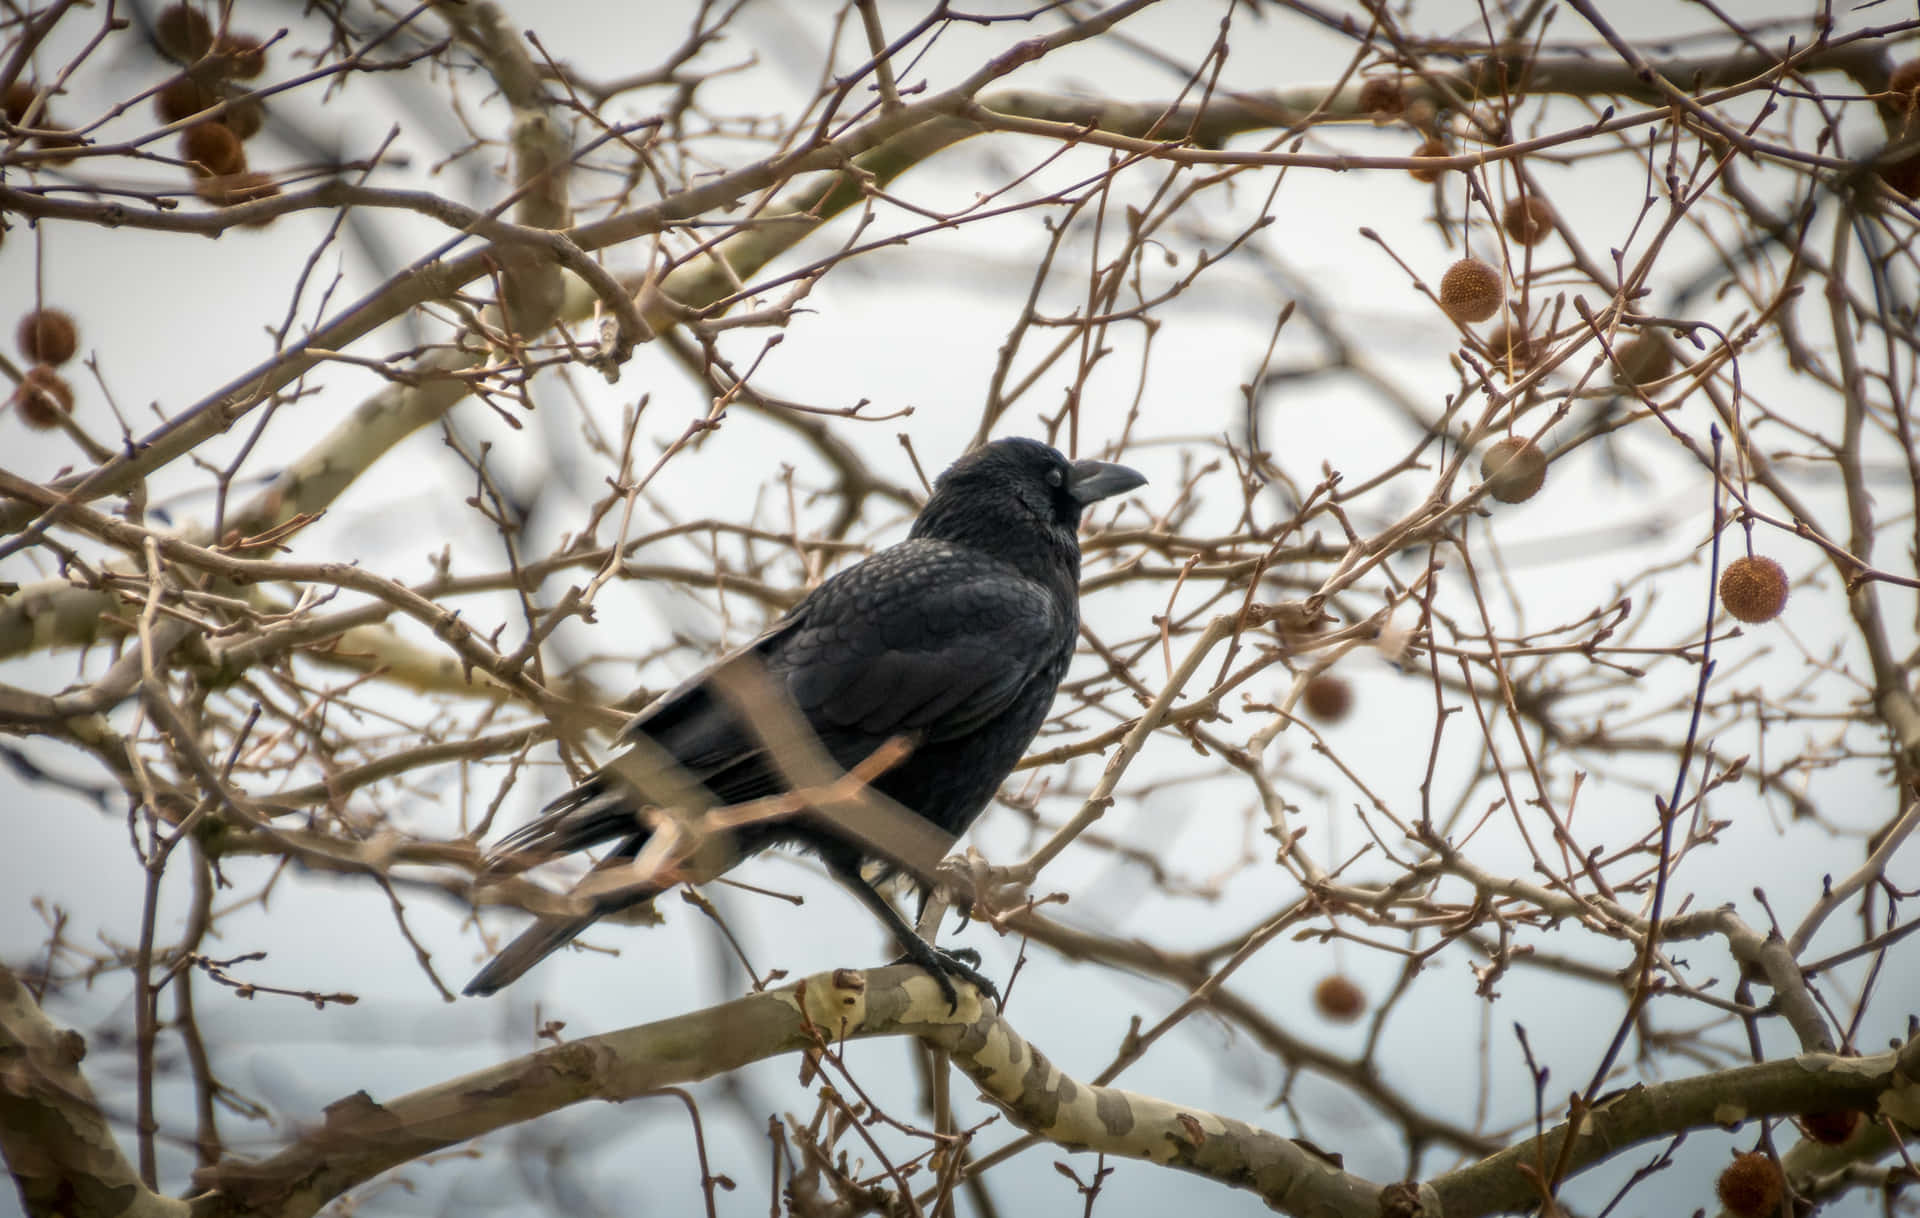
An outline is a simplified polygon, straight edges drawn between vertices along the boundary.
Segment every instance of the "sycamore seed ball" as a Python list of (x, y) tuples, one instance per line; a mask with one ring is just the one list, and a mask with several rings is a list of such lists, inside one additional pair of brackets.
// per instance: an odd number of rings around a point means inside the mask
[(1358, 1019), (1366, 1010), (1366, 996), (1357, 984), (1342, 974), (1327, 975), (1315, 986), (1314, 1003), (1323, 1016), (1336, 1022), (1347, 1023)]
[(1889, 187), (1908, 198), (1920, 198), (1920, 155), (1912, 155), (1878, 167), (1878, 174)]
[(1675, 367), (1674, 352), (1665, 338), (1655, 333), (1643, 333), (1618, 346), (1616, 353), (1619, 369), (1616, 379), (1626, 384), (1643, 385), (1659, 381), (1670, 375)]
[[(62, 133), (51, 133), (35, 137), (35, 143), (39, 148), (47, 150), (77, 149), (85, 146), (85, 141), (79, 136)], [(44, 163), (48, 165), (64, 165), (72, 162), (76, 158), (72, 154), (45, 158)], [(50, 127), (60, 126), (48, 116), (42, 119), (42, 125)]]
[(1920, 106), (1920, 58), (1897, 65), (1890, 74), (1888, 88), (1893, 106), (1902, 113), (1911, 114)]
[(1528, 500), (1542, 488), (1547, 468), (1547, 460), (1541, 449), (1530, 438), (1509, 435), (1492, 444), (1483, 456), (1481, 474), (1493, 498), (1509, 504)]
[(1751, 624), (1763, 623), (1779, 616), (1786, 602), (1789, 590), (1788, 577), (1778, 561), (1762, 556), (1742, 556), (1729, 563), (1722, 575), (1719, 586), (1719, 597), (1724, 608), (1736, 619)]
[(262, 75), (266, 64), (266, 51), (259, 37), (243, 33), (227, 33), (216, 39), (215, 50), (222, 58), (228, 75), (235, 79), (250, 80)]
[(155, 112), (162, 121), (169, 124), (179, 122), (213, 105), (218, 99), (212, 91), (190, 75), (182, 75), (161, 88), (154, 96)]
[(1860, 1115), (1858, 1111), (1850, 1109), (1835, 1109), (1803, 1114), (1799, 1121), (1809, 1137), (1822, 1144), (1837, 1145), (1846, 1142), (1858, 1127)]
[(72, 358), (77, 349), (77, 328), (71, 316), (58, 309), (44, 308), (27, 313), (21, 320), (16, 331), (16, 342), (22, 354), (33, 364), (59, 365)]
[(1495, 362), (1503, 369), (1509, 367), (1517, 374), (1530, 368), (1542, 357), (1544, 343), (1526, 334), (1523, 329), (1503, 325), (1492, 332), (1486, 339), (1487, 346)]
[(1338, 722), (1348, 714), (1353, 704), (1353, 694), (1351, 686), (1344, 678), (1323, 672), (1309, 679), (1302, 693), (1302, 703), (1311, 717), (1326, 723)]
[(201, 122), (183, 132), (180, 143), (181, 158), (189, 162), (197, 175), (208, 177), (238, 174), (246, 169), (246, 159), (240, 138), (221, 122)]
[(184, 3), (169, 6), (156, 15), (154, 23), (154, 38), (163, 52), (182, 63), (192, 63), (205, 56), (214, 44), (214, 32), (208, 20), (201, 12)]
[(1360, 87), (1357, 101), (1359, 110), (1379, 121), (1388, 121), (1401, 115), (1406, 107), (1405, 93), (1398, 78), (1381, 76), (1367, 79)]
[(1760, 1218), (1777, 1213), (1783, 1194), (1783, 1182), (1779, 1168), (1773, 1159), (1763, 1152), (1755, 1151), (1738, 1154), (1718, 1178), (1716, 1190), (1721, 1203), (1738, 1218)]
[(1503, 210), (1502, 221), (1503, 228), (1512, 240), (1522, 245), (1531, 246), (1541, 243), (1554, 233), (1555, 212), (1546, 200), (1537, 196), (1528, 196), (1510, 201)]
[(37, 88), (32, 82), (22, 79), (16, 79), (6, 90), (4, 96), (4, 113), (9, 122), (19, 124), (24, 120), (37, 94)]
[(1440, 286), (1439, 301), (1444, 311), (1457, 322), (1467, 323), (1484, 321), (1496, 315), (1503, 301), (1504, 280), (1498, 269), (1477, 258), (1464, 258), (1452, 264), (1443, 275)]
[(71, 413), (74, 399), (71, 387), (51, 366), (41, 364), (29, 368), (13, 394), (11, 405), (28, 426), (42, 430), (55, 426), (61, 413)]
[(198, 179), (195, 183), (195, 193), (203, 200), (218, 207), (229, 207), (275, 196), (280, 193), (279, 188), (267, 175), (257, 172), (242, 172)]
[[(1446, 142), (1438, 137), (1429, 137), (1414, 149), (1411, 155), (1415, 157), (1442, 157), (1451, 155), (1451, 149)], [(1417, 181), (1430, 183), (1438, 180), (1445, 171), (1444, 169), (1416, 169), (1409, 170), (1410, 175)]]
[[(80, 137), (56, 131), (62, 125), (52, 116), (50, 100), (42, 105), (32, 123), (34, 128), (50, 132), (34, 137), (36, 147), (49, 150), (77, 148), (85, 145)], [(0, 102), (9, 121), (18, 124), (26, 119), (39, 92), (39, 85), (27, 80), (16, 80), (7, 90)], [(73, 160), (71, 156), (44, 158), (42, 163), (49, 165), (65, 164)]]
[(252, 139), (262, 129), (264, 122), (264, 105), (256, 98), (242, 98), (231, 101), (221, 120), (227, 126), (243, 141)]

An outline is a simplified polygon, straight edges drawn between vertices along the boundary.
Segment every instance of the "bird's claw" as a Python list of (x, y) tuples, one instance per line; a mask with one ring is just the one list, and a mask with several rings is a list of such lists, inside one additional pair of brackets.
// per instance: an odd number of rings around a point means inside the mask
[(981, 958), (978, 952), (967, 948), (948, 950), (937, 948), (922, 941), (915, 941), (897, 963), (914, 963), (930, 974), (947, 1000), (950, 1014), (958, 1010), (958, 994), (952, 979), (957, 978), (968, 983), (997, 1005), (1001, 999), (997, 988), (979, 969)]

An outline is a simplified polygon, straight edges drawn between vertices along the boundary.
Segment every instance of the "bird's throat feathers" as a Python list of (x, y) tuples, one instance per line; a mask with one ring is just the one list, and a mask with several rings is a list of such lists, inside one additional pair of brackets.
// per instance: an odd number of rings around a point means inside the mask
[(947, 495), (944, 484), (917, 518), (910, 537), (949, 542), (997, 558), (1048, 587), (1067, 577), (1063, 590), (1070, 598), (1077, 587), (1080, 559), (1076, 527), (1041, 512), (1014, 495)]

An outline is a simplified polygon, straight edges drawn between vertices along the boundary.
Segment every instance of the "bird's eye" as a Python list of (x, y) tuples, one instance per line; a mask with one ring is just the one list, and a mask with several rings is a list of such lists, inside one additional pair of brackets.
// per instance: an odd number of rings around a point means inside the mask
[(1048, 472), (1046, 478), (1049, 485), (1054, 488), (1060, 488), (1064, 483), (1064, 472), (1058, 467), (1053, 467)]

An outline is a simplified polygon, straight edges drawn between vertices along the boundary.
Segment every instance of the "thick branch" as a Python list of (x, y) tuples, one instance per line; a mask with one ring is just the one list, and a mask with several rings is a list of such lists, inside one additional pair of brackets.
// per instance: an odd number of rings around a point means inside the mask
[(159, 1196), (145, 1187), (120, 1149), (79, 1067), (87, 1048), (81, 1035), (60, 1029), (46, 1018), (24, 985), (6, 968), (0, 965), (0, 1147), (27, 1214), (37, 1218), (183, 1218), (189, 1213), (186, 1203)]
[[(913, 1036), (944, 1050), (1017, 1124), (1057, 1145), (1156, 1162), (1254, 1192), (1282, 1213), (1368, 1216), (1380, 1213), (1382, 1189), (1326, 1161), (1296, 1141), (1216, 1114), (1069, 1078), (970, 991), (951, 1015), (937, 985), (914, 966), (863, 971), (840, 970), (687, 1015), (563, 1044), (381, 1104), (361, 1091), (330, 1106), (324, 1125), (263, 1163), (224, 1164), (199, 1172), (198, 1218), (269, 1213), (304, 1218), (352, 1187), (413, 1159), (585, 1100), (618, 1101), (725, 1073), (757, 1060), (876, 1036)], [(1603, 1161), (1629, 1146), (1689, 1129), (1833, 1108), (1909, 1110), (1920, 1061), (1920, 1040), (1868, 1059), (1813, 1054), (1621, 1092), (1589, 1113), (1566, 1163), (1574, 1170)], [(1487, 1214), (1525, 1207), (1538, 1198), (1526, 1165), (1555, 1159), (1568, 1130), (1563, 1125), (1417, 1188), (1421, 1207), (1430, 1215)]]
[(1065, 1076), (969, 991), (951, 1017), (938, 986), (916, 967), (898, 966), (862, 973), (842, 970), (679, 1017), (564, 1044), (381, 1104), (361, 1091), (331, 1106), (325, 1125), (261, 1164), (223, 1164), (199, 1173), (199, 1183), (210, 1190), (192, 1203), (198, 1216), (263, 1214), (304, 1218), (349, 1188), (419, 1156), (585, 1100), (621, 1101), (665, 1087), (713, 1077), (757, 1060), (845, 1040), (882, 1036), (913, 1035), (952, 1053), (955, 1062), (1021, 1125), (1069, 1148), (1096, 1150), (1178, 1167), (1258, 1192), (1272, 1204), (1294, 1212), (1373, 1214), (1379, 1190), (1320, 1159), (1289, 1139), (1208, 1113), (1110, 1088), (1084, 1086)]

